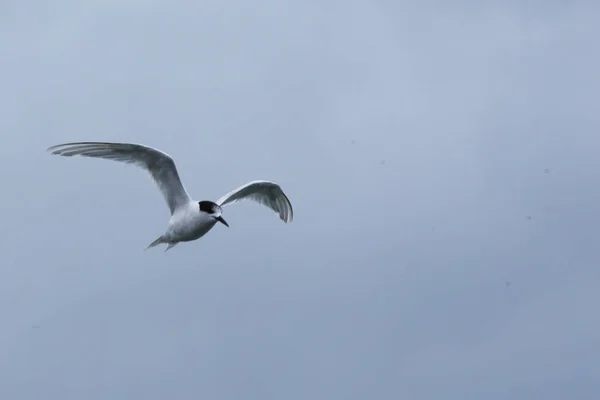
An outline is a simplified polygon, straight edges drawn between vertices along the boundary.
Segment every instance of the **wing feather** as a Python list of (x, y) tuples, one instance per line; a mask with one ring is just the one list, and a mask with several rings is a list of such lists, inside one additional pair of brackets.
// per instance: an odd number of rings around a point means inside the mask
[(258, 203), (269, 208), (277, 213), (282, 221), (289, 224), (293, 219), (293, 210), (291, 202), (278, 184), (268, 181), (252, 181), (222, 196), (217, 202), (221, 207), (238, 201), (248, 199)]
[(77, 155), (85, 157), (101, 158), (136, 165), (148, 171), (162, 193), (172, 215), (177, 208), (189, 202), (190, 198), (181, 182), (177, 169), (173, 160), (169, 155), (156, 149), (138, 144), (128, 143), (94, 142), (75, 142), (56, 145), (47, 149), (53, 154), (70, 157)]

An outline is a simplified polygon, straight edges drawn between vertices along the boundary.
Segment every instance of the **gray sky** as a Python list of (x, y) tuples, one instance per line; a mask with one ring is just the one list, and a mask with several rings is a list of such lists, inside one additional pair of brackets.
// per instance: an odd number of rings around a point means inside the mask
[[(0, 398), (13, 399), (424, 399), (600, 399), (600, 343), (598, 227), (600, 223), (599, 149), (600, 105), (598, 2), (509, 1), (485, 2), (312, 1), (192, 2), (113, 0), (43, 2), (8, 0), (0, 4), (0, 50), (2, 54), (0, 178), (4, 184), (2, 238), (0, 242)], [(82, 140), (142, 142), (173, 155), (187, 189), (196, 199), (214, 199), (249, 180), (266, 179), (280, 183), (294, 204), (295, 222), (286, 226), (271, 212), (253, 203), (239, 203), (224, 211), (231, 228), (218, 226), (201, 240), (169, 250), (142, 250), (165, 230), (169, 211), (149, 175), (134, 167), (102, 160), (51, 157), (45, 150), (49, 145)]]

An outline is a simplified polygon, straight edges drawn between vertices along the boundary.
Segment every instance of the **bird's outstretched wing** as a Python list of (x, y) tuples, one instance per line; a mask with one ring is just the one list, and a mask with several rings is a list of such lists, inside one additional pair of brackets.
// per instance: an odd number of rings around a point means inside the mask
[(282, 190), (280, 186), (273, 182), (265, 181), (252, 181), (228, 193), (220, 198), (217, 202), (221, 207), (231, 203), (246, 199), (252, 200), (269, 208), (278, 213), (281, 220), (287, 223), (291, 222), (293, 218), (293, 211), (291, 203), (288, 198)]
[(47, 149), (56, 155), (67, 156), (79, 155), (86, 157), (102, 158), (136, 165), (145, 169), (149, 172), (161, 191), (172, 215), (177, 208), (189, 202), (190, 198), (181, 182), (173, 159), (168, 155), (156, 149), (137, 144), (125, 143), (95, 142), (76, 142), (56, 145)]

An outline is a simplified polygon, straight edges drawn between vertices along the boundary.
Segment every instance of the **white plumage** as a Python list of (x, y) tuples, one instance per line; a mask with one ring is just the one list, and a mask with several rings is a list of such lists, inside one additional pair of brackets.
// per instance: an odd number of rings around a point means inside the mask
[(218, 222), (228, 225), (222, 217), (222, 207), (246, 199), (252, 200), (269, 208), (278, 214), (281, 220), (288, 224), (293, 218), (293, 211), (291, 203), (279, 185), (273, 182), (257, 180), (245, 184), (221, 197), (216, 203), (209, 201), (198, 201), (191, 199), (182, 183), (173, 159), (167, 154), (156, 149), (138, 144), (126, 143), (96, 142), (76, 142), (56, 145), (47, 149), (53, 154), (63, 156), (81, 156), (107, 159), (136, 165), (147, 170), (151, 175), (163, 195), (171, 213), (171, 217), (166, 232), (147, 247), (152, 247), (164, 242), (168, 245), (165, 251), (179, 243), (198, 239), (208, 232)]

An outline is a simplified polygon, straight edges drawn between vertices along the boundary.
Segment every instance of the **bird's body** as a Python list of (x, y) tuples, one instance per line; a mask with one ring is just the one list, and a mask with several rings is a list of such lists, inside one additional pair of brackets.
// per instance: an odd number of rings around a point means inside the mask
[(217, 220), (206, 213), (198, 212), (198, 202), (192, 201), (172, 215), (169, 221), (167, 230), (164, 236), (168, 242), (184, 242), (196, 240), (208, 233), (216, 224)]
[(229, 226), (222, 216), (222, 207), (229, 204), (245, 199), (250, 199), (268, 207), (279, 214), (280, 219), (287, 223), (293, 220), (293, 211), (290, 201), (281, 189), (276, 183), (268, 181), (252, 181), (224, 195), (216, 202), (206, 200), (200, 201), (191, 199), (181, 182), (174, 162), (170, 156), (153, 148), (137, 144), (125, 143), (93, 142), (77, 142), (53, 146), (48, 149), (53, 154), (68, 156), (80, 155), (87, 157), (104, 158), (122, 162), (135, 164), (147, 170), (151, 175), (161, 191), (170, 210), (171, 216), (165, 233), (150, 244), (148, 248), (161, 244), (167, 244), (165, 251), (173, 247), (180, 242), (189, 242), (199, 239), (207, 233), (219, 222)]
[(198, 201), (191, 201), (177, 210), (169, 220), (166, 232), (148, 247), (152, 247), (161, 243), (168, 243), (167, 250), (180, 242), (187, 242), (199, 239), (211, 230), (217, 223), (216, 219), (205, 213), (199, 212), (198, 207)]

